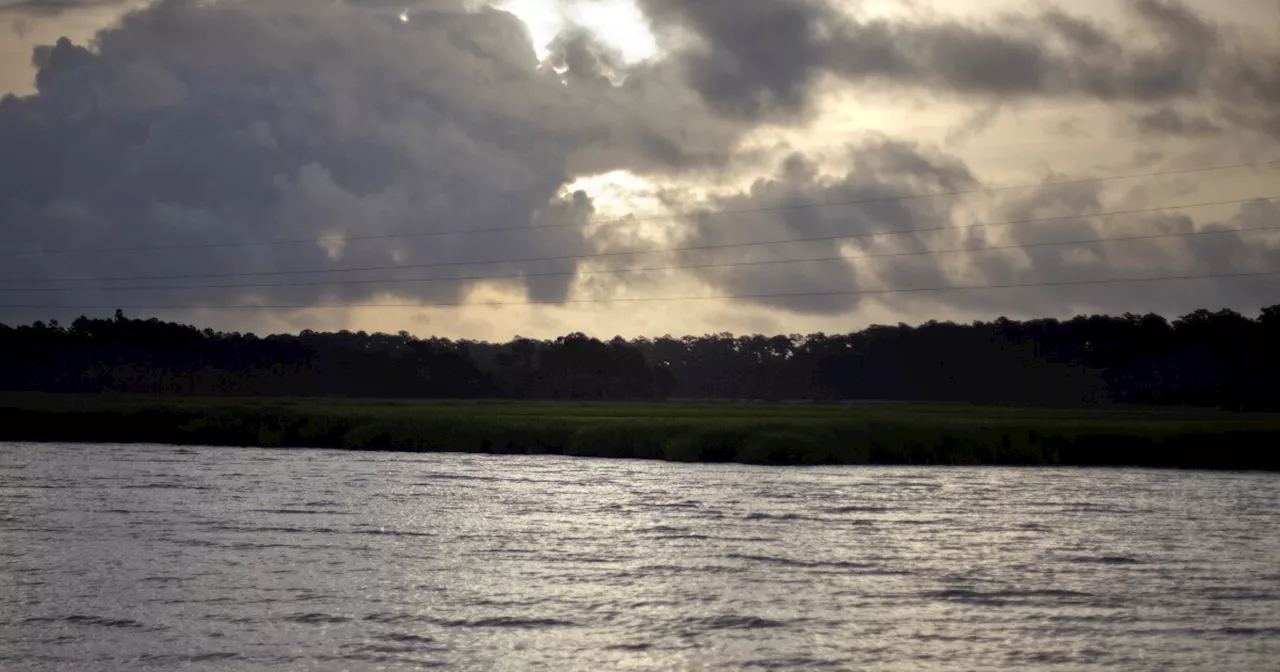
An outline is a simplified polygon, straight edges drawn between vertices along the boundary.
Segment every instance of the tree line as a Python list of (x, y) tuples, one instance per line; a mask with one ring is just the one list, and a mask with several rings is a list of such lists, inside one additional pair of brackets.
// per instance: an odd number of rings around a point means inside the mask
[(81, 317), (69, 325), (41, 322), (15, 327), (0, 325), (0, 389), (11, 391), (172, 394), (208, 396), (334, 396), (408, 398), (830, 400), (892, 400), (1071, 405), (1109, 402), (1214, 406), (1244, 410), (1280, 409), (1280, 306), (1272, 306), (1253, 319), (1230, 310), (1199, 310), (1171, 321), (1159, 315), (1082, 316), (1071, 319), (997, 320), (961, 324), (932, 321), (922, 325), (873, 326), (853, 333), (766, 336), (721, 334), (698, 336), (600, 340), (577, 332), (552, 340), (519, 338), (503, 343), (347, 331), (265, 336), (218, 331), (151, 319)]

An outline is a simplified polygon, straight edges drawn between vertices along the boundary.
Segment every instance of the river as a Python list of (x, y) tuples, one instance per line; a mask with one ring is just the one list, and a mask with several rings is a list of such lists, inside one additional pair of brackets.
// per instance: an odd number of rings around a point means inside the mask
[(285, 669), (671, 670), (824, 669), (1265, 670), (1280, 661), (1280, 474), (1135, 470), (960, 468), (776, 468), (520, 456), (436, 455), (149, 446), (0, 444), (0, 670)]

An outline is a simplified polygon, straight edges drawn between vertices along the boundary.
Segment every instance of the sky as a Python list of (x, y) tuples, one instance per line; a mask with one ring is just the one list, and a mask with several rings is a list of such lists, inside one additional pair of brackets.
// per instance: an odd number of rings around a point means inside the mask
[(364, 330), (498, 340), (522, 336), (845, 332), (886, 323), (1156, 312), (1173, 317), (1201, 308), (1255, 312), (1280, 296), (1280, 209), (1280, 0), (933, 0), (0, 0), (0, 323), (127, 313), (232, 331)]

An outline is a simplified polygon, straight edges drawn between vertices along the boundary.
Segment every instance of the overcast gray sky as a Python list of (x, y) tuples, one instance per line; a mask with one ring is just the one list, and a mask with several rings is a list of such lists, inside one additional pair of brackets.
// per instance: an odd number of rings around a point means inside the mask
[[(790, 0), (518, 0), (489, 4), (459, 0), (158, 0), (0, 0), (0, 167), (0, 320), (8, 323), (125, 311), (231, 330), (362, 329), (498, 339), (521, 335), (845, 331), (884, 322), (1235, 308), (1248, 313), (1280, 301), (1280, 275), (1091, 286), (1088, 280), (1280, 272), (1280, 204), (1280, 165), (1198, 169), (1280, 160), (1280, 1), (1098, 0), (1071, 3)], [(1011, 290), (899, 291), (1014, 284)], [(225, 311), (227, 305), (278, 306)]]

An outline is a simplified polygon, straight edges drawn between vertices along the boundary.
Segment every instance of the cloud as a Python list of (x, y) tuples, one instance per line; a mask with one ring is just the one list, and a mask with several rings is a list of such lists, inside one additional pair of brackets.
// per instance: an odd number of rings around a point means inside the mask
[[(1031, 99), (1079, 99), (1131, 105), (1156, 105), (1177, 101), (1208, 101), (1221, 115), (1245, 126), (1280, 136), (1280, 49), (1265, 38), (1247, 35), (1209, 20), (1182, 3), (1170, 0), (1129, 0), (1130, 21), (1126, 28), (1116, 28), (1051, 7), (1036, 13), (997, 15), (985, 21), (963, 20), (940, 14), (912, 15), (907, 18), (857, 18), (825, 0), (739, 0), (729, 1), (642, 0), (642, 5), (669, 49), (674, 49), (691, 84), (710, 106), (723, 114), (754, 119), (802, 119), (812, 113), (816, 96), (832, 78), (863, 87), (918, 90), (935, 95), (1007, 102)], [(1200, 127), (1165, 127), (1168, 132), (1201, 132)]]
[[(737, 213), (723, 216), (691, 216), (681, 229), (687, 236), (682, 246), (730, 245), (771, 240), (810, 240), (786, 245), (748, 246), (681, 255), (680, 265), (717, 264), (688, 271), (715, 294), (746, 296), (743, 301), (796, 315), (841, 315), (885, 305), (903, 314), (935, 316), (1009, 314), (1026, 317), (1083, 312), (1184, 311), (1199, 305), (1265, 306), (1273, 299), (1274, 281), (1265, 277), (1200, 281), (1070, 285), (1082, 281), (1256, 272), (1280, 269), (1280, 206), (1262, 199), (1227, 208), (1090, 216), (1120, 210), (1142, 209), (1156, 197), (1145, 184), (1113, 186), (1104, 181), (1082, 183), (1063, 175), (1047, 175), (1045, 186), (1006, 192), (892, 200), (900, 195), (981, 191), (986, 186), (958, 156), (925, 146), (882, 138), (848, 148), (847, 173), (824, 174), (813, 159), (796, 154), (784, 160), (772, 177), (759, 179), (745, 190), (702, 203), (708, 211)], [(882, 290), (938, 290), (995, 285), (1025, 285), (1010, 289), (878, 293)], [(1198, 231), (1221, 231), (1212, 235), (1181, 236)], [(823, 262), (776, 263), (817, 258)], [(768, 296), (802, 293), (813, 296)]]
[(1186, 137), (1203, 136), (1215, 136), (1220, 134), (1224, 131), (1223, 127), (1205, 115), (1194, 113), (1184, 113), (1169, 107), (1163, 107), (1140, 115), (1135, 120), (1139, 130), (1155, 135), (1169, 135)]
[(816, 0), (751, 0), (736, 2), (687, 2), (680, 0), (641, 0), (641, 8), (654, 24), (655, 32), (671, 46), (677, 46), (681, 40), (687, 44), (681, 51), (683, 65), (691, 84), (711, 106), (724, 114), (754, 118), (796, 114), (807, 108), (815, 79), (829, 64), (821, 28), (837, 21), (839, 14), (830, 4)]
[[(1086, 216), (1120, 209), (1101, 183), (1046, 185), (1028, 193), (1001, 199), (986, 222), (1056, 218), (1045, 222), (971, 230), (965, 242), (944, 247), (996, 247), (1005, 249), (933, 256), (928, 259), (948, 278), (942, 283), (918, 284), (914, 278), (899, 277), (900, 286), (958, 286), (1024, 285), (1020, 288), (893, 295), (890, 302), (911, 313), (1000, 314), (1021, 317), (1124, 312), (1177, 314), (1201, 306), (1235, 306), (1250, 309), (1273, 302), (1275, 279), (1266, 276), (1154, 282), (1122, 282), (1126, 279), (1226, 275), (1273, 271), (1280, 267), (1280, 208), (1273, 201), (1259, 200), (1215, 211), (1202, 209), (1095, 217)], [(1118, 279), (1116, 284), (1069, 284)], [(1179, 235), (1207, 231), (1221, 232), (1208, 235)]]
[[(920, 250), (935, 246), (1044, 240), (1028, 233), (977, 230), (720, 250), (716, 253), (520, 262), (511, 259), (692, 246), (919, 229), (972, 221), (974, 214), (953, 199), (925, 199), (820, 208), (790, 206), (985, 186), (963, 159), (938, 149), (883, 137), (854, 146), (839, 158), (797, 154), (764, 168), (740, 146), (753, 132), (771, 126), (803, 127), (830, 83), (960, 101), (975, 111), (950, 138), (959, 145), (1020, 101), (1101, 101), (1117, 108), (1144, 133), (1193, 138), (1244, 127), (1280, 135), (1280, 67), (1274, 47), (1253, 41), (1176, 3), (1134, 0), (1127, 29), (1052, 9), (974, 21), (928, 13), (889, 19), (860, 18), (821, 0), (637, 0), (664, 50), (662, 57), (631, 64), (590, 32), (576, 26), (555, 38), (540, 63), (526, 27), (514, 15), (461, 0), (162, 0), (128, 15), (86, 45), (64, 39), (34, 50), (36, 94), (0, 99), (0, 255), (56, 249), (191, 246), (180, 251), (8, 256), (0, 278), (49, 279), (202, 274), (234, 277), (150, 282), (164, 291), (123, 292), (104, 279), (67, 292), (1, 292), (0, 303), (198, 305), (246, 302), (311, 305), (329, 302), (458, 302), (475, 295), (557, 302), (582, 289), (591, 297), (707, 293), (761, 295), (746, 302), (784, 318), (841, 315), (883, 300), (854, 297), (770, 297), (766, 294), (1033, 281), (1227, 267), (1230, 255), (1244, 255), (1255, 265), (1277, 261), (1255, 238), (1208, 237), (1139, 249), (1114, 244), (871, 260), (708, 268), (662, 274), (573, 276), (574, 271), (649, 264), (749, 263)], [(669, 207), (755, 212), (680, 218), (665, 228), (598, 224), (590, 195), (564, 191), (575, 179), (616, 170), (662, 178)], [(1139, 296), (1158, 304), (1165, 295), (1137, 287), (1134, 291), (1050, 290), (902, 296), (892, 302), (928, 313), (938, 309), (1043, 313), (1064, 305), (1115, 305)], [(1002, 200), (988, 214), (994, 219), (1099, 211), (1116, 200), (1088, 188), (1048, 187), (1020, 200)], [(293, 271), (446, 264), (474, 260), (494, 263), (330, 275), (351, 284), (185, 289), (169, 285), (316, 282), (327, 276)], [(1053, 227), (1057, 235), (1084, 237), (1109, 230), (1088, 220)], [(1260, 205), (1216, 220), (1228, 226), (1275, 214)], [(98, 3), (10, 3), (0, 6), (29, 13)], [(432, 231), (526, 227), (530, 230), (431, 236)], [(1150, 227), (1203, 226), (1202, 222), (1152, 217)], [(721, 186), (695, 194), (686, 176)], [(310, 243), (237, 246), (264, 239)], [(519, 276), (485, 283), (461, 276)], [(398, 282), (421, 277), (454, 278), (452, 282)]]
[(623, 70), (620, 66), (622, 59), (618, 51), (605, 45), (590, 32), (580, 27), (573, 27), (559, 34), (549, 46), (549, 54), (547, 60), (552, 66), (577, 82), (597, 85), (603, 87), (612, 86)]
[[(682, 211), (705, 211), (679, 220), (671, 231), (676, 247), (713, 249), (682, 253), (664, 262), (692, 268), (687, 272), (714, 295), (744, 296), (746, 302), (796, 313), (819, 314), (843, 313), (858, 307), (860, 300), (856, 294), (839, 294), (877, 286), (877, 278), (860, 262), (841, 258), (873, 253), (919, 249), (927, 239), (900, 235), (871, 238), (870, 234), (932, 228), (952, 218), (953, 199), (892, 200), (898, 196), (915, 193), (972, 189), (980, 182), (957, 158), (901, 141), (879, 138), (847, 149), (847, 172), (839, 176), (825, 175), (813, 159), (796, 153), (784, 159), (771, 177), (759, 178), (741, 192), (714, 196), (704, 202), (670, 194), (667, 200)], [(608, 250), (638, 249), (627, 225), (605, 228), (591, 239), (596, 247)], [(772, 245), (748, 245), (761, 241), (807, 241)], [(778, 263), (805, 259), (824, 259), (808, 263)], [(771, 294), (807, 294), (811, 296), (770, 296)], [(627, 277), (614, 282), (635, 282)]]
[[(544, 223), (586, 222), (593, 206), (585, 196), (560, 193), (575, 176), (619, 168), (675, 171), (723, 162), (743, 128), (711, 117), (694, 95), (653, 67), (630, 74), (622, 86), (569, 78), (539, 64), (523, 24), (507, 12), (439, 1), (412, 6), (410, 21), (398, 20), (403, 3), (359, 2), (165, 0), (132, 14), (98, 35), (92, 50), (65, 40), (35, 50), (37, 94), (0, 100), (0, 214), (6, 251), (219, 244), (227, 247), (170, 252), (19, 256), (6, 263), (5, 278), (36, 278), (267, 273), (275, 276), (212, 282), (316, 280), (317, 276), (280, 276), (287, 271), (496, 260), (485, 266), (334, 276), (361, 279), (538, 272), (551, 266), (499, 262), (518, 257), (585, 254), (591, 251), (578, 227), (535, 228)], [(6, 303), (181, 303), (362, 301), (389, 295), (409, 300), (456, 301), (465, 298), (472, 283), (371, 283), (337, 287), (222, 289), (127, 293), (86, 290), (62, 294), (5, 292)], [(572, 278), (538, 279), (512, 286), (537, 300), (562, 300)], [(528, 232), (418, 237), (426, 231), (533, 226)], [(243, 241), (314, 240), (310, 245), (230, 246)], [(554, 264), (559, 271), (576, 267), (571, 259)], [(386, 240), (345, 240), (389, 235)]]
[(128, 3), (132, 0), (0, 0), (0, 14), (12, 14), (50, 16), (70, 11), (108, 7), (118, 7)]

